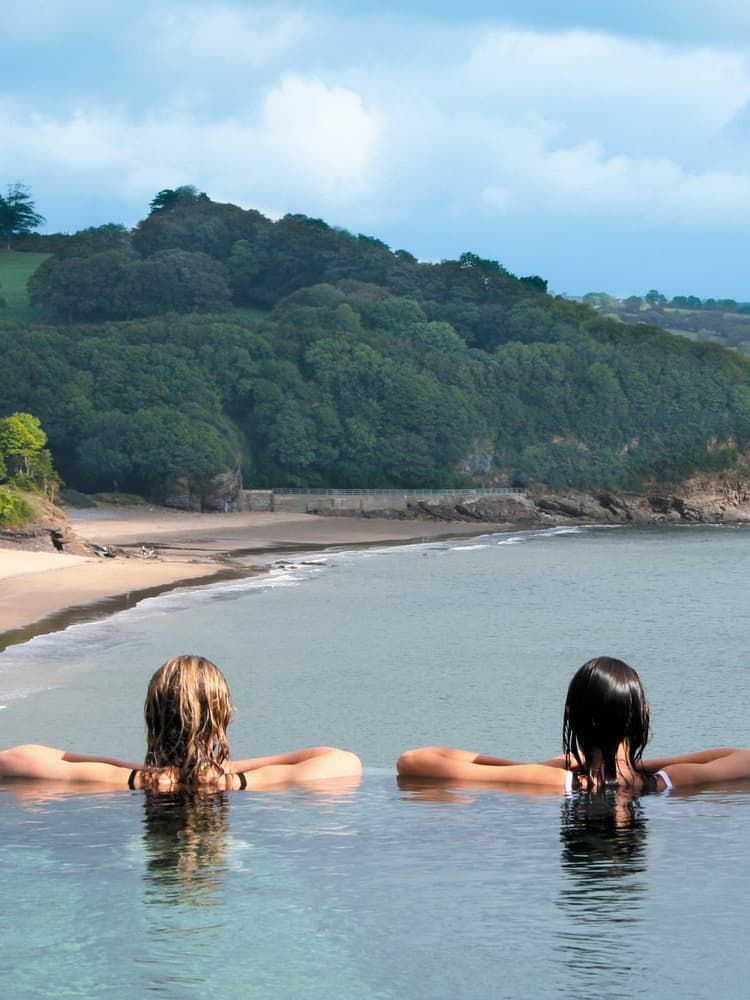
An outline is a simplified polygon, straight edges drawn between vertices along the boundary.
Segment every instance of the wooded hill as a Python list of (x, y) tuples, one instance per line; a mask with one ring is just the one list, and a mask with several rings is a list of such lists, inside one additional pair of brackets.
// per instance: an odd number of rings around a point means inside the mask
[(148, 216), (132, 231), (112, 225), (65, 236), (26, 238), (25, 249), (52, 253), (29, 280), (29, 294), (44, 319), (32, 323), (0, 318), (0, 417), (15, 411), (31, 412), (41, 419), (58, 469), (68, 484), (84, 491), (120, 489), (161, 498), (184, 476), (199, 493), (215, 473), (241, 465), (247, 486), (423, 487), (480, 483), (544, 483), (553, 488), (637, 487), (646, 477), (667, 480), (731, 466), (750, 441), (750, 361), (712, 344), (696, 344), (642, 324), (632, 328), (603, 317), (588, 305), (550, 296), (541, 277), (514, 277), (499, 264), (470, 254), (436, 264), (418, 262), (410, 253), (297, 214), (272, 222), (257, 212), (214, 202), (190, 188), (159, 192)]
[(608, 316), (629, 324), (644, 323), (660, 327), (698, 342), (711, 342), (736, 349), (746, 357), (750, 357), (750, 303), (726, 299), (701, 299), (695, 295), (676, 296), (669, 300), (655, 289), (651, 289), (644, 297), (632, 296), (622, 299), (603, 293), (587, 293), (582, 300), (593, 307), (602, 315)]

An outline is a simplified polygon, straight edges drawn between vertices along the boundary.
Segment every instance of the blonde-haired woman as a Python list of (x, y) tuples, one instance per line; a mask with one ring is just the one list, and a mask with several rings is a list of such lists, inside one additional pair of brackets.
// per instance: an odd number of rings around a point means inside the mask
[(95, 783), (157, 791), (184, 790), (260, 790), (283, 784), (299, 784), (331, 778), (358, 777), (361, 773), (361, 762), (355, 754), (334, 747), (320, 746), (278, 755), (234, 761), (230, 758), (227, 731), (233, 710), (227, 682), (219, 668), (202, 656), (182, 655), (170, 658), (153, 676), (149, 684), (144, 708), (147, 736), (147, 749), (144, 764), (132, 764), (113, 758), (77, 754), (39, 745), (23, 745), (0, 752), (0, 778), (42, 779), (72, 783)]

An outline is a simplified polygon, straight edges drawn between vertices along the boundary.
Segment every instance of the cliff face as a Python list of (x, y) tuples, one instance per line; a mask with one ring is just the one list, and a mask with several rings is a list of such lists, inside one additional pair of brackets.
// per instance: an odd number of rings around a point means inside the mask
[(40, 497), (36, 496), (28, 498), (38, 515), (34, 520), (21, 525), (9, 527), (0, 527), (0, 546), (37, 551), (63, 551), (77, 555), (90, 554), (90, 550), (77, 536), (71, 526), (64, 511)]
[[(484, 520), (512, 521), (519, 524), (562, 524), (581, 523), (618, 524), (687, 523), (750, 523), (750, 479), (727, 474), (715, 476), (699, 476), (665, 488), (654, 487), (640, 494), (599, 491), (590, 494), (574, 492), (523, 497), (487, 498), (460, 505), (469, 516)], [(519, 513), (517, 518), (511, 517), (514, 509)]]
[(698, 475), (684, 482), (680, 493), (690, 505), (702, 515), (701, 519), (709, 523), (741, 523), (750, 521), (750, 478), (736, 473), (728, 472), (718, 475)]
[(224, 512), (236, 510), (240, 493), (242, 489), (242, 481), (239, 469), (233, 469), (216, 475), (201, 489), (192, 488), (185, 477), (178, 479), (170, 496), (163, 501), (165, 506), (187, 511), (206, 512)]

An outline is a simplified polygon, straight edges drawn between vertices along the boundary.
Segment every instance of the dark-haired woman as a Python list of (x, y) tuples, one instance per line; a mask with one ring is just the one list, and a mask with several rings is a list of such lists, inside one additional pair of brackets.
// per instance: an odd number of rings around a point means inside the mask
[(567, 791), (578, 789), (601, 791), (609, 787), (629, 790), (635, 793), (750, 778), (750, 751), (731, 748), (721, 748), (683, 756), (644, 761), (642, 757), (649, 735), (649, 709), (638, 673), (621, 660), (598, 656), (584, 664), (571, 679), (565, 704), (563, 726), (564, 755), (542, 763), (528, 764), (451, 748), (425, 747), (407, 751), (398, 760), (398, 771), (401, 776), (547, 787)]
[(186, 655), (172, 657), (151, 677), (144, 707), (147, 737), (147, 750), (144, 764), (127, 763), (114, 758), (80, 755), (45, 746), (29, 744), (0, 752), (0, 778), (30, 778), (73, 783), (95, 783), (155, 791), (261, 789), (289, 783), (300, 784), (332, 778), (355, 778), (361, 774), (361, 763), (355, 754), (333, 747), (321, 746), (273, 756), (234, 761), (230, 758), (227, 731), (233, 710), (227, 683), (221, 670), (202, 656)]

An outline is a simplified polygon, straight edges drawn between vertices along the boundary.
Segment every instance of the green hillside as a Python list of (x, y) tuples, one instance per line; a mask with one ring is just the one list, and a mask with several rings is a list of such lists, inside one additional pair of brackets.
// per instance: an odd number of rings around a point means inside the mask
[(629, 324), (643, 323), (662, 328), (700, 343), (715, 343), (725, 347), (735, 349), (746, 356), (750, 356), (750, 303), (729, 300), (701, 299), (695, 296), (678, 296), (668, 300), (654, 289), (646, 297), (632, 296), (625, 299), (617, 298), (604, 293), (588, 293), (582, 300), (595, 308), (599, 313)]
[(32, 324), (5, 321), (0, 328), (0, 397), (5, 412), (30, 411), (42, 420), (57, 467), (68, 485), (87, 491), (128, 491), (163, 499), (180, 479), (201, 496), (217, 473), (241, 467), (246, 486), (419, 487), (479, 484), (545, 484), (555, 488), (636, 487), (646, 479), (675, 480), (696, 472), (735, 466), (750, 442), (750, 361), (713, 344), (693, 343), (642, 323), (632, 327), (604, 317), (589, 305), (550, 296), (539, 276), (515, 277), (497, 262), (470, 254), (435, 264), (420, 263), (407, 252), (297, 214), (273, 222), (256, 212), (216, 203), (190, 189), (160, 192), (149, 215), (131, 232), (113, 225), (59, 238), (29, 283), (30, 297), (46, 320)]

